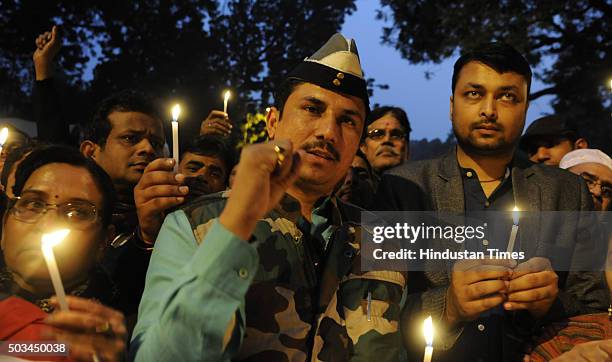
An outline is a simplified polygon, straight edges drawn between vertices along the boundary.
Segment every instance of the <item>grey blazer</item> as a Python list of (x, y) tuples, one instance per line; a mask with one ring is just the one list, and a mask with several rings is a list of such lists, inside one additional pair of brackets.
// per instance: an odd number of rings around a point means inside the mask
[[(579, 270), (595, 270), (593, 264), (603, 266), (607, 243), (586, 237), (592, 233), (580, 233), (590, 226), (585, 224), (585, 220), (577, 219), (562, 223), (544, 220), (528, 219), (520, 222), (519, 234), (520, 240), (530, 240), (521, 246), (527, 258), (535, 256), (546, 256), (549, 251), (543, 235), (548, 235), (548, 242), (556, 245), (556, 250), (564, 250), (569, 259), (558, 258), (563, 270), (575, 270), (568, 272), (558, 272), (560, 293), (546, 320), (554, 320), (569, 316), (605, 310), (609, 298), (601, 273), (593, 272), (575, 272)], [(401, 210), (413, 211), (417, 210), (438, 211), (462, 213), (465, 207), (461, 173), (454, 150), (438, 159), (408, 162), (386, 172), (380, 182), (372, 210), (388, 211)], [(563, 170), (548, 166), (535, 164), (523, 158), (515, 157), (511, 171), (514, 198), (521, 211), (565, 211), (592, 210), (592, 201), (585, 184), (580, 177)], [(450, 261), (429, 262), (425, 272), (412, 272), (408, 278), (409, 295), (404, 310), (403, 331), (411, 331), (429, 315), (439, 321), (444, 314), (446, 303), (446, 294), (450, 281)], [(435, 338), (436, 347), (445, 350), (451, 348), (462, 333), (461, 329), (447, 333), (446, 338)], [(512, 319), (518, 323), (522, 320), (524, 325), (516, 327), (528, 328), (528, 336), (535, 325), (526, 312), (522, 313), (516, 312), (519, 316)], [(411, 332), (412, 336), (405, 336), (405, 341), (417, 339)], [(433, 263), (447, 263), (446, 267), (434, 266)], [(591, 255), (600, 255), (600, 259), (594, 260)]]

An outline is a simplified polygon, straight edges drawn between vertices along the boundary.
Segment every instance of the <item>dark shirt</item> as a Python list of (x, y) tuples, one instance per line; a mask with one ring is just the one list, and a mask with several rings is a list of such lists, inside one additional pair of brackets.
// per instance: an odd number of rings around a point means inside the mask
[[(510, 171), (508, 168), (502, 181), (494, 191), (487, 198), (475, 171), (471, 169), (461, 169), (465, 204), (465, 212), (467, 217), (487, 222), (487, 238), (481, 241), (473, 239), (466, 244), (466, 248), (473, 251), (486, 251), (486, 249), (495, 248), (505, 252), (512, 224), (511, 214), (509, 212), (506, 218), (502, 218), (502, 213), (511, 211), (516, 204), (514, 199)], [(488, 217), (487, 212), (494, 212), (495, 217)]]
[[(498, 249), (505, 252), (512, 225), (511, 213), (506, 217), (501, 217), (503, 212), (511, 211), (515, 205), (512, 186), (512, 178), (509, 168), (499, 185), (487, 198), (475, 171), (461, 168), (466, 216), (472, 220), (487, 223), (487, 231), (485, 240), (473, 239), (465, 245), (466, 249), (472, 251), (484, 251), (488, 255), (487, 249)], [(462, 361), (492, 361), (513, 360), (520, 351), (520, 345), (512, 345), (513, 350), (507, 350), (510, 346), (504, 343), (505, 315), (510, 313), (504, 311), (501, 305), (483, 313), (475, 320), (464, 324), (464, 330), (454, 346), (448, 351), (440, 356), (440, 360), (454, 361), (458, 356), (462, 356)], [(486, 217), (489, 211), (496, 212), (494, 217)]]
[(107, 247), (103, 262), (104, 266), (119, 289), (118, 309), (123, 312), (128, 319), (132, 316), (136, 316), (140, 301), (144, 288), (146, 273), (151, 255), (151, 250), (140, 240), (137, 228), (138, 224), (135, 206), (131, 204), (117, 202), (112, 220), (117, 236), (111, 246)]
[[(525, 319), (531, 319), (526, 312), (507, 312), (500, 305), (483, 313), (476, 319), (463, 325), (464, 330), (454, 346), (437, 360), (455, 361), (459, 355), (462, 361), (516, 361), (521, 360), (525, 341), (530, 335), (529, 323), (525, 323)], [(470, 169), (461, 169), (464, 195), (466, 216), (475, 220), (486, 221), (487, 225), (486, 239), (480, 240), (472, 240), (466, 244), (466, 249), (473, 251), (483, 251), (488, 255), (487, 249), (498, 249), (504, 253), (507, 249), (509, 237), (513, 222), (511, 212), (515, 205), (510, 168), (508, 169), (501, 183), (487, 198), (482, 188), (475, 171)], [(520, 240), (517, 235), (514, 251), (521, 251)]]

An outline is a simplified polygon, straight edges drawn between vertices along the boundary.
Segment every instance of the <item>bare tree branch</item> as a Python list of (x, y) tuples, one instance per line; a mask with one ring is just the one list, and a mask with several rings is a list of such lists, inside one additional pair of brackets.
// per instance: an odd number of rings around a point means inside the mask
[(552, 94), (556, 94), (558, 90), (558, 89), (557, 85), (552, 87), (546, 88), (536, 92), (530, 94), (528, 98), (531, 101), (543, 96)]
[(558, 43), (562, 43), (563, 41), (563, 37), (552, 37), (541, 35), (537, 35), (539, 36), (531, 36), (532, 41), (532, 45), (530, 47), (531, 50), (535, 50), (545, 46), (550, 46)]

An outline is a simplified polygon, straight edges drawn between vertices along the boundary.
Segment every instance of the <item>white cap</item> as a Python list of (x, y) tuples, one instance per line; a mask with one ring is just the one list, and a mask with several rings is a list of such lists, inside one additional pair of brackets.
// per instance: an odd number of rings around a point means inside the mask
[(606, 166), (612, 170), (612, 159), (607, 155), (603, 152), (597, 149), (578, 149), (572, 151), (568, 153), (562, 158), (560, 162), (559, 167), (563, 169), (567, 169), (574, 166), (585, 163), (597, 163)]

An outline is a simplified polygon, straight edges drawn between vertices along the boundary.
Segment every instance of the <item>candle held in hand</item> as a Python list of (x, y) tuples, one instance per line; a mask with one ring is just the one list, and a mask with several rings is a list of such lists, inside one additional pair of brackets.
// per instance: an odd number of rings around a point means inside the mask
[(7, 139), (9, 134), (8, 128), (7, 127), (3, 127), (0, 131), (0, 152), (2, 152), (2, 150)]
[(517, 207), (515, 205), (512, 212), (513, 224), (507, 248), (507, 252), (509, 253), (513, 252), (515, 246), (515, 242), (518, 231), (519, 215), (519, 211)]
[(51, 279), (59, 305), (61, 310), (68, 310), (68, 306), (64, 289), (59, 271), (53, 251), (53, 247), (58, 244), (70, 233), (70, 229), (61, 229), (49, 233), (43, 234), (41, 241), (43, 255), (48, 268)]
[(230, 100), (231, 92), (228, 90), (226, 90), (224, 93), (224, 105), (223, 110), (227, 115), (227, 109), (229, 98)]
[(173, 150), (172, 155), (175, 162), (175, 167), (174, 165), (175, 171), (178, 167), (179, 161), (179, 149), (178, 126), (178, 119), (181, 112), (181, 108), (179, 104), (175, 104), (172, 110), (172, 123), (171, 121), (172, 129), (172, 144)]
[(431, 362), (433, 351), (433, 336), (434, 334), (432, 317), (430, 316), (424, 320), (423, 329), (424, 337), (426, 342), (426, 346), (423, 361), (426, 362)]

